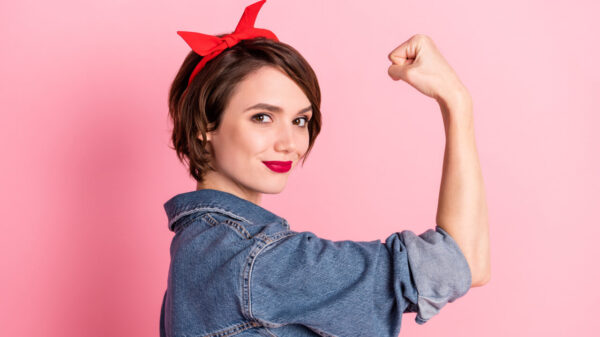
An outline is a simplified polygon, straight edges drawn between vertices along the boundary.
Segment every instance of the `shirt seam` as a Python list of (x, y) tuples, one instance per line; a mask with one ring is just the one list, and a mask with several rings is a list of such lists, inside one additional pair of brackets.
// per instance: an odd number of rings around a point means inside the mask
[(250, 321), (248, 322), (244, 322), (240, 323), (221, 329), (215, 331), (207, 334), (202, 335), (202, 337), (223, 337), (232, 336), (240, 333), (251, 328), (260, 327), (259, 323)]
[(173, 228), (174, 223), (184, 216), (198, 212), (205, 211), (211, 211), (224, 214), (233, 218), (240, 221), (248, 222), (250, 224), (254, 224), (250, 220), (231, 212), (221, 208), (215, 207), (211, 207), (201, 206), (203, 207), (198, 207), (190, 209), (191, 210), (182, 211), (178, 213), (169, 221), (168, 225), (170, 229), (174, 229)]
[[(260, 233), (254, 237), (259, 240), (258, 241), (251, 250), (246, 261), (242, 278), (242, 290), (243, 306), (242, 311), (247, 317), (250, 320), (258, 322), (265, 328), (277, 328), (286, 325), (285, 323), (277, 323), (255, 317), (252, 311), (251, 290), (252, 273), (255, 260), (265, 250), (284, 238), (299, 234), (299, 232), (288, 230), (269, 235), (267, 235)], [(319, 335), (325, 337), (339, 337), (336, 335), (330, 334), (322, 330), (311, 327), (306, 327)]]
[(267, 235), (260, 233), (252, 237), (257, 240), (250, 250), (243, 267), (241, 281), (242, 312), (249, 320), (258, 321), (271, 327), (278, 327), (282, 325), (259, 320), (252, 314), (251, 284), (252, 274), (254, 263), (257, 257), (263, 250), (284, 238), (298, 234), (296, 231), (281, 231), (274, 234)]

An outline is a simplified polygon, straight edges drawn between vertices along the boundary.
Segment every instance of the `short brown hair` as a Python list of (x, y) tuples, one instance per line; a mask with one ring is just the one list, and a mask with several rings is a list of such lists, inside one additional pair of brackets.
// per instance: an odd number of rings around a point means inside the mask
[[(309, 147), (303, 158), (302, 165), (312, 148), (321, 128), (321, 115), (320, 111), (321, 95), (317, 78), (312, 68), (300, 53), (288, 44), (261, 37), (243, 40), (227, 49), (206, 64), (198, 73), (188, 87), (188, 80), (193, 70), (203, 57), (192, 51), (188, 54), (175, 77), (169, 92), (169, 114), (173, 122), (172, 141), (178, 157), (181, 162), (188, 165), (190, 174), (197, 182), (202, 182), (204, 174), (209, 170), (215, 170), (210, 161), (212, 156), (207, 147), (206, 133), (217, 129), (220, 123), (222, 114), (237, 84), (250, 74), (263, 66), (273, 66), (283, 71), (301, 88), (311, 103), (313, 114), (308, 124), (309, 138)], [(202, 140), (197, 137), (202, 134)], [(226, 34), (216, 35), (221, 37)]]

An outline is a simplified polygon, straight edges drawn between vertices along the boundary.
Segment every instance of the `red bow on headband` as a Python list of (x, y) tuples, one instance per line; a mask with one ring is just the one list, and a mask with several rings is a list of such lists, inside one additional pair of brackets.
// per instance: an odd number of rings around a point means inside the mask
[(181, 36), (194, 52), (200, 55), (204, 56), (195, 68), (189, 78), (188, 86), (194, 77), (207, 62), (218, 55), (224, 50), (237, 44), (240, 40), (249, 39), (256, 37), (265, 37), (277, 41), (279, 41), (275, 34), (266, 29), (254, 28), (256, 17), (260, 9), (267, 0), (262, 0), (246, 7), (242, 16), (234, 32), (221, 37), (213, 36), (200, 33), (183, 31), (177, 31), (177, 34)]

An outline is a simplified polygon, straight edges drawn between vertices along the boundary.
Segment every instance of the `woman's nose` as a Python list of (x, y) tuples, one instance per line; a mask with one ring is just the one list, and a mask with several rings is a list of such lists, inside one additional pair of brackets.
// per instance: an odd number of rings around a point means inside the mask
[(296, 146), (296, 142), (294, 136), (294, 131), (293, 129), (294, 125), (285, 125), (280, 127), (278, 131), (275, 146), (275, 151), (281, 151), (290, 152), (295, 150)]

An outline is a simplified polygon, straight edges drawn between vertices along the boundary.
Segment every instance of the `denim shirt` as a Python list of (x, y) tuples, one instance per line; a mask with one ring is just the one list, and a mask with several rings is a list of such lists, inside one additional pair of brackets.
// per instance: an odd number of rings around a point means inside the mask
[(292, 231), (286, 220), (251, 202), (226, 192), (210, 188), (177, 194), (165, 203), (169, 229), (175, 233), (170, 246), (170, 263), (166, 290), (162, 302), (160, 320), (160, 337), (286, 336), (395, 337), (400, 333), (402, 313), (416, 312), (415, 322), (422, 325), (439, 312), (444, 305), (466, 294), (471, 285), (471, 273), (465, 257), (453, 238), (438, 226), (419, 235), (407, 230), (391, 234), (385, 241), (333, 241), (322, 238), (309, 231), (301, 232)]

